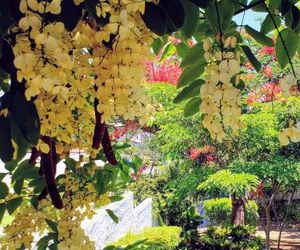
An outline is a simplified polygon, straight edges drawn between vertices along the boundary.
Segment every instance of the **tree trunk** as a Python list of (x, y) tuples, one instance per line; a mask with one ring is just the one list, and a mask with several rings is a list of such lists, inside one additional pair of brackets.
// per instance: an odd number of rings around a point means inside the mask
[(270, 250), (270, 239), (271, 223), (271, 218), (269, 206), (267, 206), (265, 207), (266, 219), (265, 233), (266, 235), (266, 250)]
[(241, 198), (237, 198), (233, 196), (232, 199), (232, 216), (231, 221), (233, 225), (244, 225), (245, 223), (245, 204), (243, 199)]

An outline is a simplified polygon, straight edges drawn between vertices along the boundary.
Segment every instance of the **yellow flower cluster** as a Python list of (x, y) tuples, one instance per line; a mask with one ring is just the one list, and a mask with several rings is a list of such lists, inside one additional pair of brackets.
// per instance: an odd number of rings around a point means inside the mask
[[(44, 199), (40, 201), (37, 210), (30, 205), (20, 209), (20, 212), (16, 215), (12, 223), (4, 228), (5, 237), (0, 242), (2, 249), (9, 250), (14, 250), (19, 248), (23, 245), (27, 249), (31, 249), (33, 244), (34, 236), (43, 236), (46, 232), (53, 231), (47, 225), (45, 219), (47, 219), (57, 223), (58, 236), (57, 238), (59, 242), (58, 249), (67, 250), (84, 250), (95, 249), (94, 242), (90, 241), (81, 226), (81, 222), (87, 218), (91, 219), (94, 215), (97, 208), (107, 205), (111, 202), (110, 194), (106, 193), (98, 196), (95, 190), (95, 183), (87, 180), (87, 178), (80, 179), (69, 170), (65, 169), (65, 178), (60, 179), (59, 184), (65, 185), (65, 193), (63, 202), (67, 205), (61, 210), (56, 210), (51, 204), (50, 199)], [(76, 163), (76, 168), (79, 172), (84, 173), (88, 177), (92, 176), (100, 168), (94, 164), (88, 167), (83, 167), (84, 162), (81, 160)]]
[(280, 133), (278, 137), (279, 140), (281, 145), (283, 146), (287, 146), (290, 142), (294, 142), (295, 143), (300, 142), (300, 121), (298, 121), (295, 125), (291, 125), (290, 127), (283, 129)]
[[(99, 1), (96, 7), (99, 17), (109, 17), (109, 23), (103, 27), (98, 27), (94, 20), (81, 20), (77, 26), (72, 32), (68, 32), (62, 22), (55, 22), (49, 23), (44, 20), (45, 13), (59, 14), (61, 10), (61, 0), (44, 1), (30, 0), (20, 0), (20, 10), (24, 15), (19, 22), (20, 33), (16, 37), (16, 44), (13, 49), (15, 57), (14, 64), (18, 70), (17, 79), (20, 83), (26, 85), (25, 95), (28, 100), (34, 98), (41, 122), (41, 134), (55, 139), (63, 153), (72, 148), (80, 148), (90, 151), (92, 143), (92, 134), (95, 121), (93, 104), (94, 98), (99, 98), (97, 109), (102, 115), (102, 122), (106, 122), (116, 117), (123, 117), (125, 120), (139, 118), (141, 123), (145, 122), (153, 110), (143, 92), (142, 84), (144, 79), (143, 58), (150, 56), (151, 34), (141, 19), (141, 15), (145, 8), (145, 2), (136, 0), (120, 0)], [(41, 140), (37, 148), (46, 153), (50, 150)], [(76, 0), (74, 4), (79, 4), (83, 1)]]
[(34, 233), (38, 231), (41, 232), (46, 229), (46, 225), (43, 214), (29, 205), (25, 207), (16, 215), (14, 219), (9, 225), (4, 228), (5, 237), (0, 240), (1, 249), (6, 250), (12, 250), (19, 249), (23, 246), (27, 249), (32, 249), (32, 243), (34, 239)]
[(299, 83), (297, 82), (300, 78), (300, 66), (294, 68), (296, 76), (294, 74), (290, 73), (280, 80), (280, 85), (283, 91), (283, 93), (285, 97), (296, 96), (300, 96), (300, 94)]
[(202, 124), (210, 132), (212, 139), (222, 142), (226, 137), (226, 133), (229, 132), (236, 135), (242, 126), (240, 119), (241, 112), (240, 103), (240, 98), (241, 94), (239, 89), (236, 88), (233, 84), (238, 84), (240, 80), (240, 58), (239, 53), (234, 50), (236, 46), (236, 37), (230, 37), (225, 40), (221, 51), (213, 52), (211, 42), (209, 38), (206, 38), (203, 42), (203, 48), (205, 52), (205, 58), (208, 63), (206, 69), (207, 75), (205, 84), (201, 86), (200, 93), (201, 99), (200, 110), (204, 116)]

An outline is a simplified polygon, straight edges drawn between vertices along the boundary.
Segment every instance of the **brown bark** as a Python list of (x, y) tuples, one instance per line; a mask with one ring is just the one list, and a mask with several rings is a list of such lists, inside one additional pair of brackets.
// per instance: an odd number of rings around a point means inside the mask
[(245, 203), (243, 199), (241, 198), (232, 197), (232, 216), (231, 221), (233, 225), (244, 225), (245, 223)]

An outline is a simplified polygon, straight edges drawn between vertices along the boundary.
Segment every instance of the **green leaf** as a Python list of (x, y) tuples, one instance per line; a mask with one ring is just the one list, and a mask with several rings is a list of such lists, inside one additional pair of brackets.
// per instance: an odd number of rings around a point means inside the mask
[(181, 42), (182, 43), (177, 44), (176, 47), (177, 52), (180, 58), (184, 58), (187, 54), (190, 48), (188, 46)]
[(47, 224), (53, 232), (59, 233), (58, 232), (58, 224), (55, 222), (48, 219), (45, 219), (45, 220)]
[(167, 30), (167, 18), (165, 13), (163, 9), (159, 6), (155, 4), (150, 2), (146, 2), (145, 5), (145, 12), (142, 16), (143, 21), (144, 21), (146, 26), (153, 32), (160, 36), (166, 34)]
[(24, 136), (14, 119), (13, 120), (10, 114), (8, 117), (10, 121), (11, 126), (12, 138), (13, 140), (16, 144), (17, 155), (16, 160), (20, 161), (21, 160), (24, 158), (27, 153), (27, 151), (30, 146), (30, 145)]
[(14, 96), (12, 101), (10, 102), (9, 109), (12, 118), (20, 129), (23, 135), (30, 144), (35, 145), (37, 144), (40, 137), (40, 122), (37, 110), (33, 101), (27, 101), (24, 95), (20, 93), (16, 92)]
[[(260, 3), (256, 5), (250, 10), (252, 10), (256, 12), (267, 12), (267, 11), (263, 3)], [(255, 3), (259, 2), (259, 0), (252, 0), (249, 4), (249, 5)]]
[(195, 47), (190, 48), (187, 54), (183, 59), (181, 65), (181, 67), (185, 68), (186, 67), (195, 64), (204, 64), (205, 62), (204, 58), (204, 54), (203, 43), (199, 43), (194, 46)]
[(180, 77), (177, 86), (177, 88), (180, 88), (185, 86), (196, 79), (201, 76), (204, 71), (205, 64), (204, 63), (202, 64), (198, 63), (193, 65), (192, 65), (186, 68), (185, 68)]
[(255, 40), (259, 43), (265, 46), (273, 47), (273, 40), (270, 38), (266, 36), (262, 33), (252, 28), (248, 25), (245, 25), (245, 29), (248, 34)]
[(189, 1), (183, 1), (184, 5), (185, 17), (184, 22), (182, 27), (182, 31), (183, 31), (186, 37), (190, 38), (194, 33), (196, 29), (197, 25), (199, 21), (199, 9), (196, 5)]
[(0, 206), (0, 225), (1, 223), (5, 213), (5, 209), (6, 209), (5, 203), (1, 203)]
[(194, 81), (188, 86), (183, 89), (182, 90), (174, 99), (173, 101), (175, 104), (192, 97), (199, 96), (200, 94), (200, 90), (201, 86), (206, 82), (202, 79), (198, 79)]
[(163, 51), (161, 56), (160, 61), (163, 61), (174, 54), (176, 52), (176, 48), (174, 44), (170, 43), (166, 45)]
[(11, 10), (9, 5), (9, 1), (1, 1), (0, 8), (0, 33), (3, 35), (5, 35), (10, 27), (14, 22), (14, 20), (12, 16), (11, 15)]
[(158, 5), (163, 9), (167, 17), (167, 23), (168, 29), (167, 27), (167, 32), (170, 33), (177, 30), (177, 29), (181, 28), (185, 19), (185, 13), (183, 5), (183, 2), (180, 0), (171, 0), (173, 1), (165, 0), (160, 0)]
[(131, 145), (129, 143), (125, 142), (118, 142), (120, 141), (116, 142), (117, 143), (113, 144), (112, 148), (115, 150), (121, 150), (126, 149), (131, 147)]
[(35, 196), (31, 196), (33, 197), (30, 199), (30, 203), (36, 210), (38, 207), (38, 197), (34, 195)]
[(9, 193), (9, 189), (6, 183), (2, 182), (0, 182), (0, 199), (5, 199), (6, 197)]
[(211, 28), (217, 33), (221, 32), (222, 30), (222, 33), (225, 33), (227, 29), (230, 25), (234, 12), (235, 7), (233, 3), (230, 1), (226, 0), (222, 0), (218, 2), (215, 1), (208, 6), (205, 10), (205, 15)]
[(18, 166), (18, 161), (17, 160), (13, 160), (11, 161), (6, 163), (5, 165), (5, 169), (6, 169), (11, 172), (12, 171)]
[(116, 223), (120, 222), (119, 221), (119, 218), (118, 217), (112, 210), (108, 209), (106, 209), (106, 211), (112, 220)]
[(6, 208), (8, 212), (10, 215), (22, 204), (23, 200), (22, 198), (17, 198), (7, 201), (6, 206)]
[(104, 193), (105, 191), (105, 187), (104, 180), (105, 178), (101, 170), (100, 170), (96, 172), (94, 176), (95, 176), (96, 183), (95, 188), (98, 195), (99, 193), (99, 195)]
[(271, 12), (275, 12), (274, 11), (279, 9), (280, 8), (281, 0), (270, 0), (269, 3), (269, 9)]
[(185, 106), (184, 109), (184, 116), (187, 117), (191, 116), (195, 114), (200, 111), (200, 104), (201, 100), (200, 97), (199, 97), (191, 99)]
[(20, 194), (22, 190), (24, 182), (24, 179), (21, 179), (17, 180), (14, 184), (13, 188), (14, 188), (15, 193)]
[(256, 58), (249, 47), (245, 45), (241, 45), (240, 47), (241, 47), (245, 54), (247, 58), (251, 64), (255, 69), (257, 72), (261, 71), (262, 64), (261, 66), (261, 64)]
[(39, 168), (37, 167), (33, 167), (30, 163), (29, 165), (29, 160), (23, 160), (25, 161), (21, 162), (15, 171), (12, 176), (12, 180), (13, 182), (21, 179), (31, 179), (38, 178), (39, 176)]
[(154, 53), (157, 55), (158, 55), (160, 51), (164, 44), (163, 40), (159, 37), (160, 38), (155, 38), (152, 44), (152, 48)]
[(14, 149), (12, 142), (11, 129), (10, 124), (8, 118), (1, 115), (0, 118), (0, 132), (1, 130), (0, 139), (0, 159), (4, 162), (6, 163), (11, 161), (13, 159)]
[(76, 167), (76, 162), (75, 160), (71, 158), (67, 158), (67, 160), (66, 158), (64, 162), (65, 164), (67, 169), (73, 171), (71, 172), (75, 173), (77, 172)]
[(4, 177), (8, 174), (4, 173), (0, 173), (0, 181), (4, 180), (2, 179), (4, 178), (6, 178)]
[[(261, 26), (261, 28), (260, 32), (264, 34), (266, 34), (276, 29), (276, 27), (275, 27), (271, 17), (269, 13), (264, 20)], [(279, 26), (280, 28), (281, 22), (281, 18), (277, 16), (273, 16), (275, 22), (278, 28)]]
[[(287, 54), (288, 53), (291, 59), (292, 59), (296, 52), (298, 48), (299, 44), (299, 35), (287, 28), (280, 32), (285, 44), (285, 48), (279, 36), (277, 37), (277, 41), (275, 47), (276, 56), (277, 56), (279, 63), (281, 67), (282, 68), (286, 67), (289, 62)], [(286, 46), (287, 52), (285, 49)]]
[(291, 8), (290, 13), (291, 11), (292, 18), (292, 22), (291, 26), (292, 30), (295, 30), (300, 24), (299, 25), (300, 16), (300, 12), (298, 8), (299, 7), (297, 7), (293, 5)]

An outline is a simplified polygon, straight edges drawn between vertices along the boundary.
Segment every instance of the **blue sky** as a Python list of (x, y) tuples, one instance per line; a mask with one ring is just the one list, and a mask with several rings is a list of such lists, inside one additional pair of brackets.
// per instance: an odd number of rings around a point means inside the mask
[[(243, 23), (244, 25), (247, 24), (253, 28), (257, 30), (259, 30), (261, 20), (260, 22), (258, 19), (262, 19), (263, 20), (266, 15), (266, 13), (256, 12), (251, 11), (253, 10), (247, 10), (245, 14), (244, 23)], [(243, 13), (240, 14), (234, 17), (234, 22), (235, 20), (237, 24), (240, 25), (242, 21)]]

